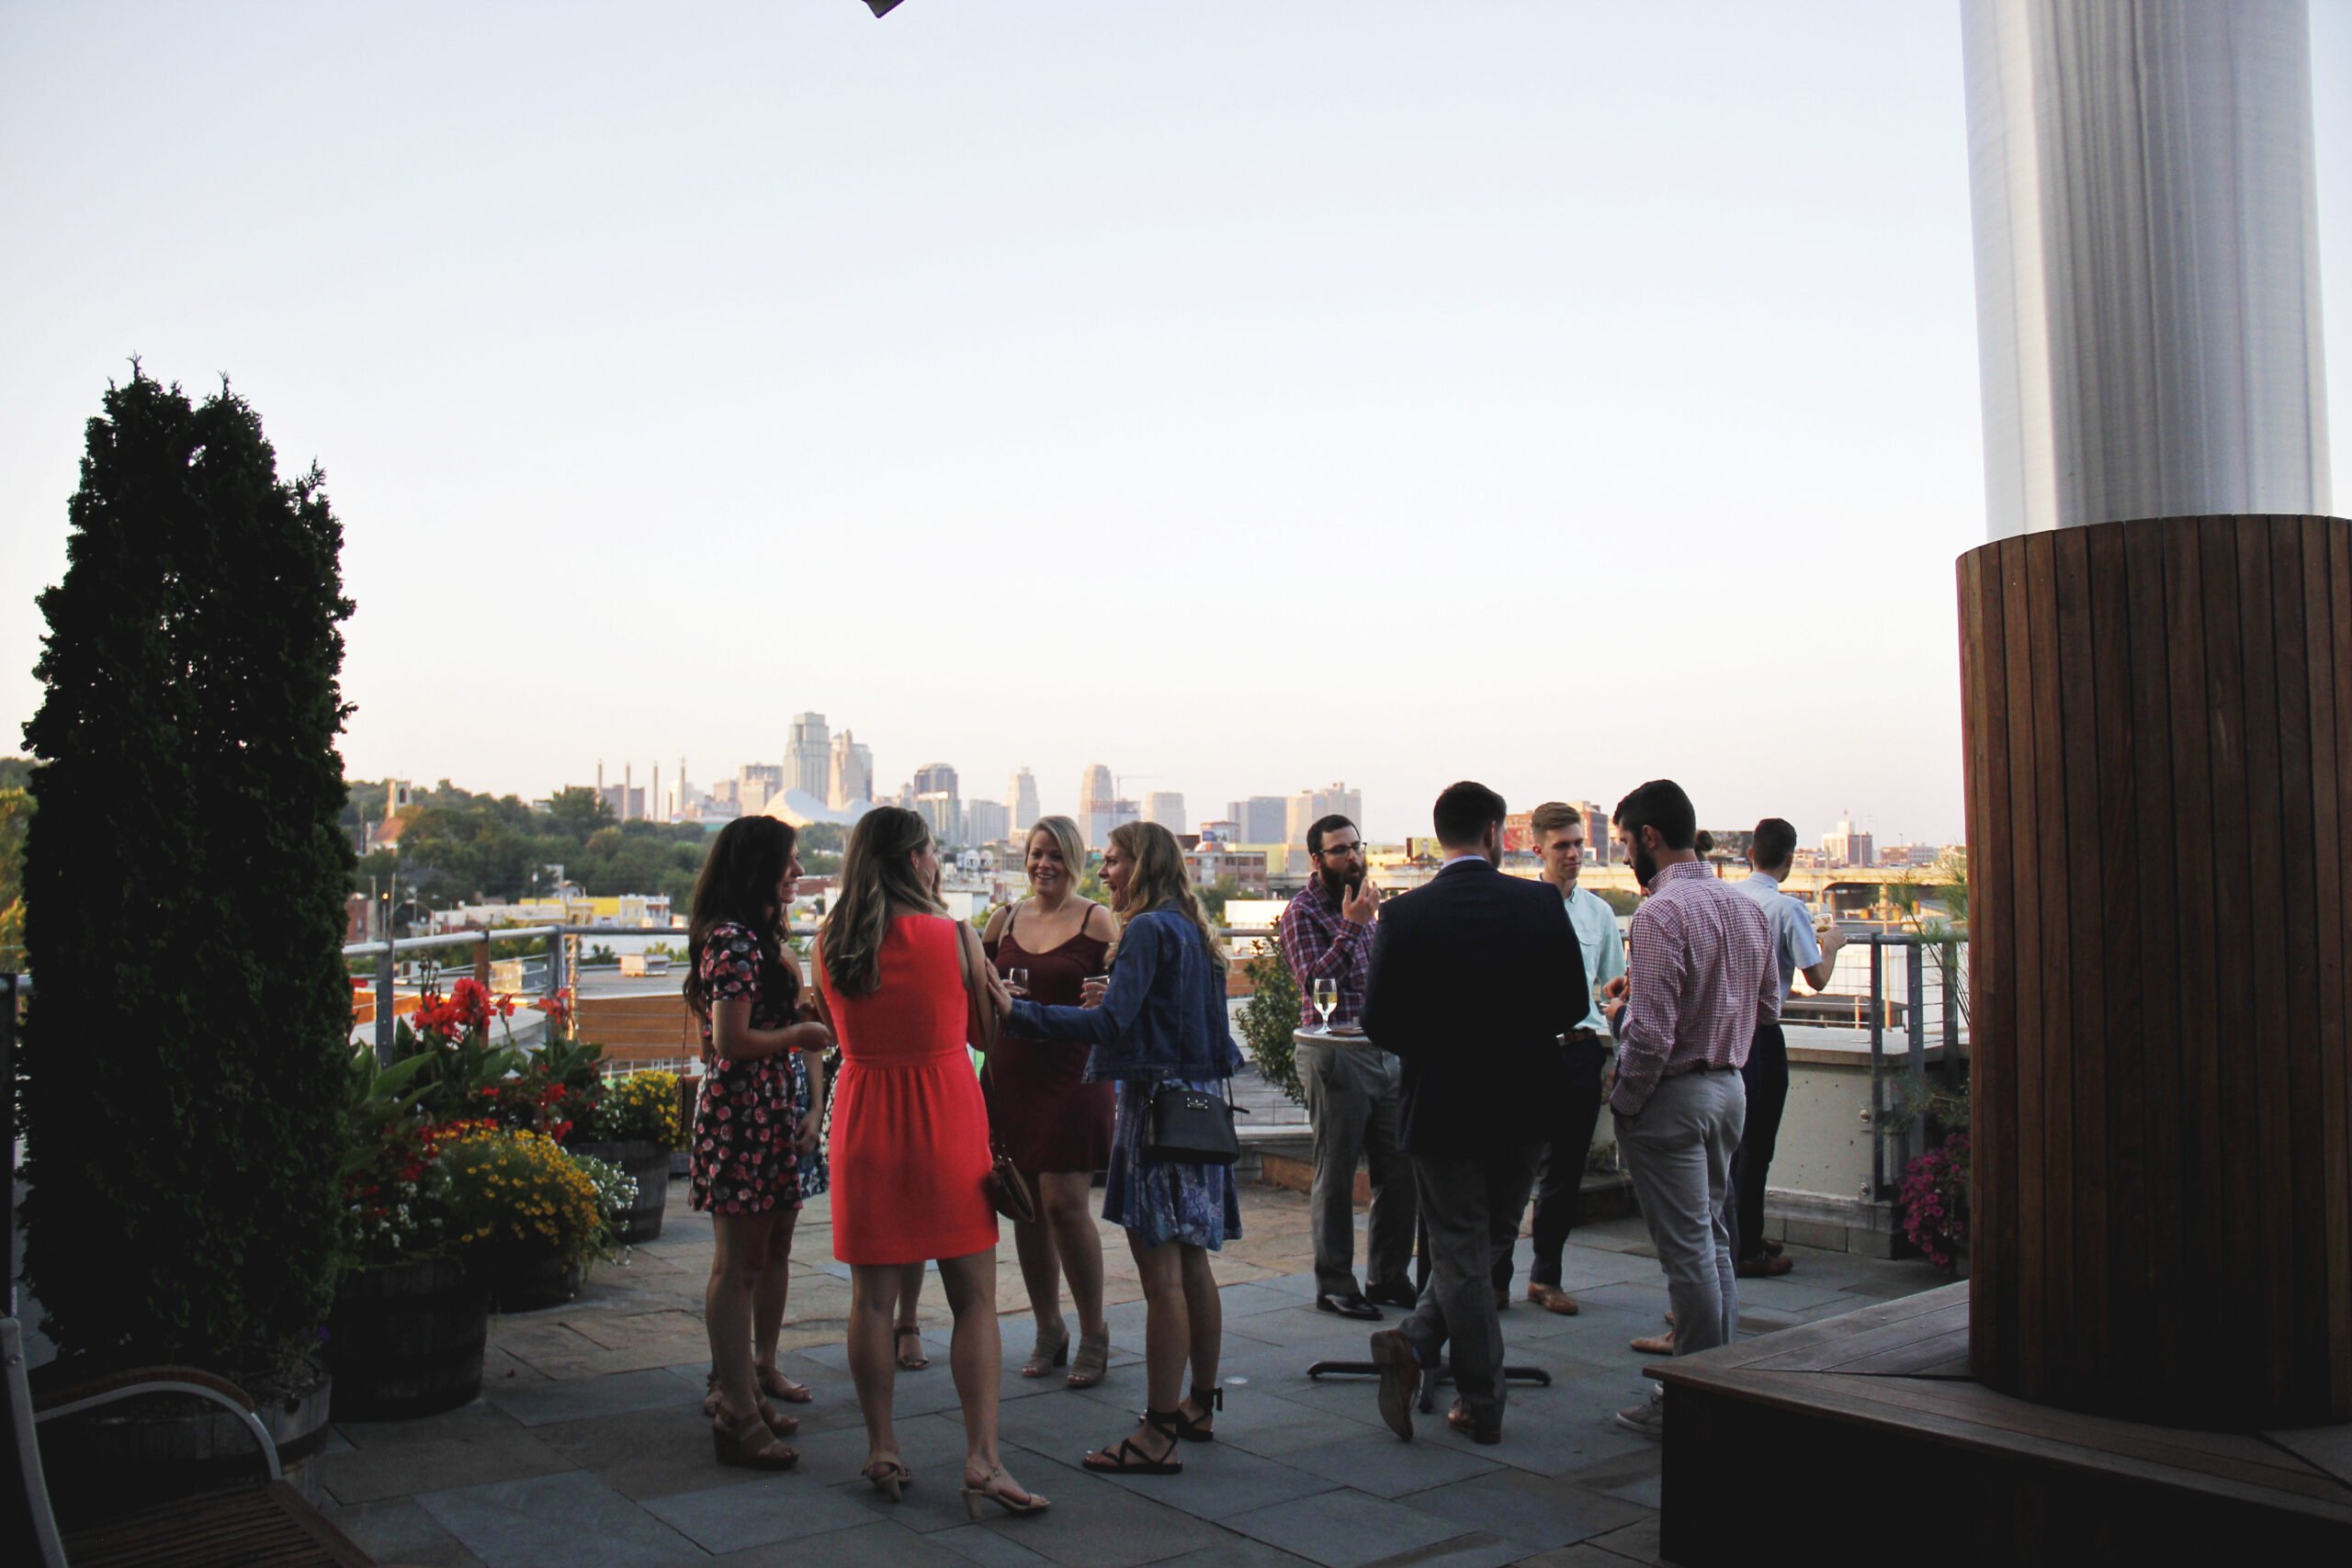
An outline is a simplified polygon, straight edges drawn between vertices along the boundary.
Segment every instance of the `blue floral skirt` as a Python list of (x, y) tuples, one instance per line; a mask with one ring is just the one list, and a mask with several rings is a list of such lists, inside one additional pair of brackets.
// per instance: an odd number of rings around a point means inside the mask
[[(1123, 1078), (1117, 1082), (1116, 1121), (1106, 1176), (1103, 1218), (1128, 1229), (1136, 1246), (1148, 1249), (1172, 1240), (1214, 1250), (1242, 1235), (1237, 1191), (1230, 1166), (1151, 1160), (1144, 1156), (1151, 1098), (1159, 1082)], [(1226, 1087), (1220, 1080), (1176, 1080), (1181, 1086), (1221, 1097)]]

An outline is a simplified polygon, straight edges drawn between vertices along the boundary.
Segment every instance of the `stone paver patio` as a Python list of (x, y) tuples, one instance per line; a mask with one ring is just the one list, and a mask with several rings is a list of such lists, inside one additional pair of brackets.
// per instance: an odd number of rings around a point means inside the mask
[[(1013, 1373), (1032, 1333), (1007, 1227), (999, 1276), (1008, 1359), (1002, 1419), (1008, 1465), (1056, 1506), (1046, 1517), (967, 1524), (956, 1496), (963, 1436), (944, 1359), (947, 1316), (934, 1282), (922, 1303), (933, 1366), (898, 1379), (899, 1429), (917, 1482), (893, 1507), (858, 1478), (864, 1434), (842, 1355), (847, 1269), (832, 1262), (827, 1208), (812, 1204), (799, 1228), (785, 1342), (789, 1373), (818, 1391), (795, 1443), (804, 1457), (794, 1473), (762, 1477), (716, 1465), (699, 1406), (707, 1359), (698, 1310), (712, 1247), (707, 1220), (684, 1212), (684, 1183), (673, 1183), (666, 1233), (623, 1266), (596, 1269), (582, 1299), (560, 1309), (494, 1319), (484, 1396), (462, 1410), (408, 1423), (342, 1424), (320, 1465), (330, 1514), (383, 1562), (495, 1568), (618, 1568), (682, 1563), (1119, 1568), (1146, 1563), (1475, 1568), (1656, 1562), (1658, 1450), (1608, 1420), (1649, 1387), (1625, 1341), (1657, 1329), (1667, 1295), (1638, 1219), (1578, 1230), (1565, 1280), (1585, 1309), (1570, 1319), (1516, 1303), (1504, 1318), (1510, 1360), (1548, 1370), (1551, 1388), (1512, 1389), (1502, 1444), (1478, 1449), (1428, 1417), (1404, 1445), (1381, 1424), (1369, 1381), (1307, 1379), (1309, 1361), (1363, 1357), (1366, 1327), (1314, 1311), (1306, 1200), (1286, 1190), (1245, 1186), (1243, 1239), (1216, 1262), (1226, 1303), (1226, 1408), (1215, 1444), (1187, 1446), (1182, 1477), (1109, 1480), (1077, 1469), (1082, 1451), (1120, 1436), (1142, 1402), (1140, 1291), (1120, 1232), (1103, 1226), (1114, 1356), (1105, 1383), (1083, 1393)], [(1792, 1247), (1794, 1274), (1744, 1285), (1744, 1328), (1762, 1333), (1944, 1282), (1921, 1262), (1882, 1262)]]

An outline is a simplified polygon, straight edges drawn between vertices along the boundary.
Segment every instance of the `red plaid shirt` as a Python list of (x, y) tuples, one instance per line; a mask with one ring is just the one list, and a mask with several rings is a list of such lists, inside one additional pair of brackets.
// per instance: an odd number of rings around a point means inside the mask
[(1329, 892), (1319, 874), (1286, 905), (1277, 925), (1279, 944), (1300, 989), (1301, 1028), (1321, 1028), (1323, 1023), (1313, 1003), (1314, 982), (1320, 977), (1336, 980), (1339, 999), (1329, 1022), (1334, 1026), (1358, 1023), (1367, 982), (1375, 921), (1361, 925), (1342, 918), (1339, 899)]
[(1702, 862), (1668, 865), (1652, 880), (1652, 893), (1631, 919), (1630, 996), (1619, 1021), (1620, 1056), (1611, 1108), (1629, 1118), (1640, 1114), (1662, 1077), (1702, 1067), (1743, 1067), (1758, 1022), (1778, 1020), (1781, 995), (1770, 921), (1758, 903), (1731, 884), (1718, 880)]

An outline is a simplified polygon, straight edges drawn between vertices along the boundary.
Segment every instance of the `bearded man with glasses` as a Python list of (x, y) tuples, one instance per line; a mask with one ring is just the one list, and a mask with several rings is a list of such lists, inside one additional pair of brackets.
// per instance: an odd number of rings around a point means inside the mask
[[(1417, 1204), (1411, 1163), (1400, 1148), (1398, 1128), (1400, 1066), (1395, 1055), (1378, 1049), (1363, 1035), (1360, 1020), (1379, 902), (1358, 828), (1345, 816), (1329, 815), (1311, 824), (1306, 839), (1315, 872), (1306, 887), (1286, 906), (1278, 924), (1278, 943), (1300, 990), (1300, 1029), (1316, 1031), (1320, 1038), (1296, 1046), (1296, 1067), (1312, 1121), (1314, 1173), (1310, 1204), (1318, 1309), (1354, 1319), (1380, 1319), (1379, 1303), (1410, 1308), (1417, 1295), (1408, 1278), (1416, 1232)], [(1359, 1291), (1353, 1265), (1353, 1181), (1360, 1158), (1369, 1168), (1372, 1198), (1367, 1246), (1367, 1290)], [(1317, 980), (1333, 981), (1339, 998), (1325, 1024), (1313, 1000)]]

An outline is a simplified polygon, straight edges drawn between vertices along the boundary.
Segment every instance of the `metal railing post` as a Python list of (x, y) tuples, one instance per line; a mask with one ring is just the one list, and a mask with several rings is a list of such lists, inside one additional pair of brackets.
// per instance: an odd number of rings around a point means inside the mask
[(1915, 937), (1906, 942), (1906, 980), (1909, 1000), (1906, 1032), (1908, 1043), (1910, 1092), (1915, 1109), (1905, 1130), (1904, 1168), (1925, 1148), (1925, 1117), (1922, 1103), (1925, 1089), (1925, 953), (1923, 944)]
[(1871, 998), (1869, 1035), (1871, 1073), (1871, 1200), (1881, 1199), (1885, 1190), (1884, 1141), (1885, 1106), (1883, 1093), (1885, 996), (1882, 933), (1872, 932), (1869, 934)]
[(375, 1049), (379, 1066), (390, 1066), (395, 1059), (395, 1001), (394, 978), (395, 960), (393, 942), (388, 928), (377, 964), (375, 1016), (376, 1036)]
[(566, 983), (566, 936), (560, 927), (547, 938), (548, 960), (546, 974), (546, 996), (551, 999), (563, 994)]
[(492, 942), (490, 932), (485, 929), (481, 934), (479, 948), (475, 960), (475, 978), (485, 991), (491, 990), (492, 981)]
[[(0, 1093), (6, 1093), (6, 1151), (10, 1171), (16, 1167), (17, 1122), (17, 1077), (14, 1062), (20, 977), (14, 972), (0, 973)], [(6, 1289), (6, 1315), (13, 1320), (17, 1313), (14, 1267), (9, 1269)], [(8, 1234), (13, 1239), (16, 1225), (15, 1190), (12, 1178), (8, 1214)]]
[(0, 972), (0, 1092), (6, 1096), (5, 1109), (6, 1141), (10, 1169), (15, 1166), (14, 1152), (17, 1130), (16, 1075), (14, 1062), (18, 1001), (18, 976), (13, 972)]

